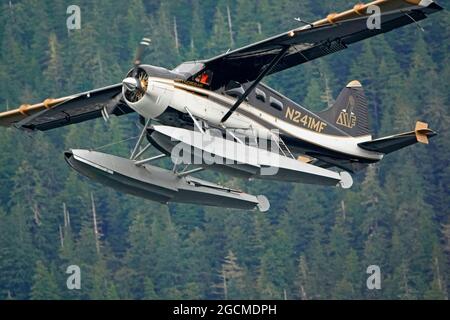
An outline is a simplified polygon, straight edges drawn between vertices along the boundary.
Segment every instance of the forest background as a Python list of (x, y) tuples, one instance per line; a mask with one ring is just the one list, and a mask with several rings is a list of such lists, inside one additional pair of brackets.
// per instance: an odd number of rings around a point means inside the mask
[[(448, 299), (450, 255), (450, 132), (450, 53), (450, 15), (445, 10), (420, 23), (425, 32), (412, 25), (352, 46), (347, 50), (269, 77), (266, 83), (314, 111), (326, 108), (349, 81), (356, 79), (362, 82), (368, 96), (373, 133), (377, 136), (412, 130), (416, 120), (424, 120), (440, 134), (427, 146), (417, 145), (388, 156), (380, 163), (355, 176), (355, 184), (351, 190), (286, 183), (249, 182), (209, 172), (207, 178), (257, 194), (267, 194), (272, 208), (266, 213), (172, 204), (167, 206), (122, 194), (87, 180), (68, 167), (63, 158), (63, 151), (72, 148), (95, 148), (137, 136), (136, 115), (115, 118), (106, 123), (101, 119), (44, 133), (28, 134), (11, 129), (0, 129), (0, 299)], [(37, 102), (120, 82), (130, 67), (138, 43), (143, 36), (151, 37), (152, 44), (144, 59), (144, 63), (173, 68), (185, 60), (204, 59), (299, 26), (296, 17), (311, 21), (354, 6), (352, 1), (270, 0), (87, 1), (75, 1), (81, 10), (81, 29), (69, 31), (66, 26), (68, 1), (13, 0), (0, 3), (0, 111), (11, 109), (23, 103)], [(70, 265), (79, 265), (82, 271), (82, 290), (67, 290), (65, 269)], [(368, 265), (379, 265), (382, 277), (381, 290), (367, 290)], [(101, 151), (127, 156), (133, 144), (132, 140), (105, 147)], [(94, 232), (93, 208), (97, 214), (98, 234)], [(450, 7), (449, 0), (440, 0), (442, 6)]]

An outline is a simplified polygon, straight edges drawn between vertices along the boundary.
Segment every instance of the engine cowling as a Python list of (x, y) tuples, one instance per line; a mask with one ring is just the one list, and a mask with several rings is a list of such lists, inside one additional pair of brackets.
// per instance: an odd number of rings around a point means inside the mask
[(132, 70), (131, 70), (123, 81), (123, 85), (122, 90), (124, 99), (128, 106), (144, 117), (154, 119), (161, 115), (168, 107), (172, 98), (173, 92), (172, 88), (168, 85), (157, 81), (158, 77), (152, 77), (150, 67), (141, 66)]

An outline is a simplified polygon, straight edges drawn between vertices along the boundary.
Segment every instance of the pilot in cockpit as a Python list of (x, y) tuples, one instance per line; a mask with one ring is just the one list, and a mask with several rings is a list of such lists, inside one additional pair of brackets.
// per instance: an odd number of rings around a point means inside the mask
[(196, 82), (203, 84), (207, 86), (209, 86), (211, 83), (212, 77), (212, 73), (210, 70), (206, 70), (198, 75), (195, 79)]

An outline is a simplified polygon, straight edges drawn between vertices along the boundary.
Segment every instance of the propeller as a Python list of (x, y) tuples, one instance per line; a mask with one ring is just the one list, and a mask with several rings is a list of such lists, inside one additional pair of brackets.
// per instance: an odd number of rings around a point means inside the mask
[(138, 102), (146, 93), (148, 82), (148, 74), (140, 67), (142, 58), (146, 48), (150, 45), (151, 41), (149, 38), (143, 38), (139, 44), (134, 61), (134, 68), (128, 73), (126, 78), (122, 82), (123, 90), (112, 98), (109, 102), (105, 104), (101, 110), (101, 114), (106, 123), (108, 121), (111, 114), (113, 114), (118, 106), (120, 107), (121, 100), (124, 98), (130, 102)]
[(134, 61), (134, 65), (133, 69), (129, 72), (127, 76), (122, 82), (125, 89), (125, 97), (128, 101), (132, 102), (136, 102), (140, 100), (145, 94), (147, 89), (148, 81), (148, 76), (146, 72), (140, 68), (142, 57), (144, 53), (146, 48), (150, 45), (151, 39), (147, 38), (143, 38), (139, 44)]
[(134, 61), (133, 77), (136, 77), (137, 70), (139, 67), (141, 63), (143, 54), (144, 54), (146, 48), (150, 45), (151, 41), (151, 39), (147, 38), (144, 37), (141, 41), (137, 49), (136, 54)]

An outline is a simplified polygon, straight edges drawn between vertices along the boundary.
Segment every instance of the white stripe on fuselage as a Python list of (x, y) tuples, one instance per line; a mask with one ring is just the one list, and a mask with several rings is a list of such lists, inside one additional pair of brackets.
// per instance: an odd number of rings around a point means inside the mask
[[(381, 160), (383, 156), (382, 154), (365, 150), (359, 147), (358, 143), (369, 141), (371, 140), (371, 136), (354, 137), (336, 136), (315, 132), (292, 124), (258, 109), (243, 101), (239, 108), (264, 121), (272, 124), (275, 128), (268, 128), (260, 124), (240, 113), (238, 109), (229, 119), (226, 123), (229, 127), (246, 129), (250, 128), (261, 131), (265, 134), (272, 129), (278, 128), (286, 132), (293, 137), (324, 148), (349, 155), (374, 160)], [(181, 112), (185, 113), (185, 107), (188, 107), (191, 113), (195, 116), (219, 125), (222, 117), (230, 109), (220, 104), (211, 101), (207, 98), (187, 92), (186, 90), (211, 96), (229, 105), (233, 104), (235, 100), (208, 90), (188, 85), (168, 79), (150, 77), (149, 80), (175, 88), (175, 93), (170, 105), (173, 108)], [(201, 105), (196, 102), (192, 105), (186, 105), (190, 101), (202, 101)]]

